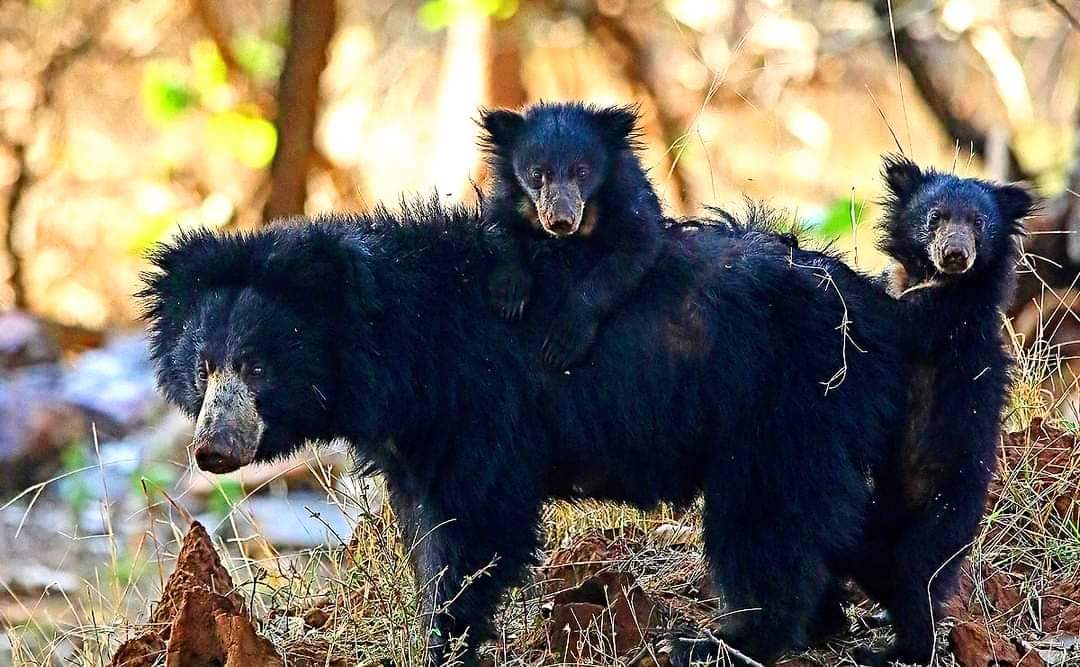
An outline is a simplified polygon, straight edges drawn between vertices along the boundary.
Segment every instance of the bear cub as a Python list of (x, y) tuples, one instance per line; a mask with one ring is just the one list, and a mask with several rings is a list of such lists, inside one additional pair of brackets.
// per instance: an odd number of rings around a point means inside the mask
[(959, 567), (979, 529), (994, 468), (1011, 362), (1002, 333), (1002, 313), (1012, 298), (1022, 221), (1035, 207), (1034, 199), (1024, 185), (1001, 184), (922, 169), (905, 157), (886, 156), (883, 171), (887, 194), (879, 248), (895, 262), (887, 272), (888, 291), (896, 298), (905, 352), (912, 365), (906, 423), (893, 455), (875, 474), (875, 500), (864, 538), (866, 550), (854, 568), (856, 583), (885, 609), (894, 626), (896, 641), (885, 651), (861, 653), (859, 662), (878, 666), (890, 661), (926, 665), (933, 654), (934, 622), (941, 618), (942, 605), (955, 593)]
[(599, 107), (578, 103), (538, 103), (519, 113), (508, 110), (493, 110), (482, 113), (483, 143), (494, 180), (484, 210), (485, 221), (495, 236), (495, 265), (488, 277), (488, 290), (494, 309), (507, 320), (520, 319), (529, 300), (532, 283), (529, 262), (536, 245), (555, 238), (586, 245), (595, 263), (577, 286), (568, 293), (542, 345), (542, 356), (546, 364), (562, 371), (582, 361), (594, 341), (599, 325), (635, 290), (658, 256), (663, 222), (660, 202), (637, 156), (637, 113), (628, 107)]

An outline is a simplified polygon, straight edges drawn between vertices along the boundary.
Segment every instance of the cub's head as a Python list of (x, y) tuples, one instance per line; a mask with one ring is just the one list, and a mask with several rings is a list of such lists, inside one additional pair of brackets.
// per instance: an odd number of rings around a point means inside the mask
[(626, 107), (598, 107), (576, 103), (541, 103), (526, 108), (522, 113), (506, 110), (483, 111), (480, 122), (485, 132), (483, 144), (492, 165), (497, 188), (503, 188), (512, 195), (520, 211), (543, 231), (555, 237), (590, 234), (594, 220), (590, 221), (586, 209), (600, 191), (619, 157), (634, 150), (638, 133), (636, 110)]
[(890, 155), (885, 158), (883, 172), (887, 193), (884, 203), (886, 210), (879, 248), (902, 266), (910, 281), (952, 280), (986, 271), (1011, 270), (1016, 250), (1015, 238), (1023, 234), (1023, 219), (1033, 211), (1036, 202), (1026, 186), (1014, 184), (1002, 185), (978, 179), (964, 178), (931, 170), (923, 170), (904, 156)]
[(151, 259), (157, 270), (144, 276), (145, 288), (139, 295), (144, 299), (152, 356), (160, 388), (167, 399), (195, 420), (193, 454), (198, 467), (209, 472), (226, 473), (253, 462), (284, 456), (308, 442), (333, 438), (331, 422), (338, 393), (338, 329), (334, 324), (343, 313), (341, 293), (362, 294), (342, 257), (341, 245), (319, 230), (320, 225), (295, 226), (282, 223), (258, 235), (217, 235), (202, 231), (186, 234), (154, 251)]

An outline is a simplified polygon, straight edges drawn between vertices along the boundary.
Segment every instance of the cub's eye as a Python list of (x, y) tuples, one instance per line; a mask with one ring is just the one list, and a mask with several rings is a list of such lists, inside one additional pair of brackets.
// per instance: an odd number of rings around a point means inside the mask
[(982, 215), (976, 215), (974, 221), (975, 225), (982, 227), (986, 225), (987, 221), (986, 217)]
[(259, 377), (264, 375), (264, 367), (255, 363), (254, 365), (250, 366), (249, 371), (250, 375), (254, 377)]
[(588, 178), (591, 172), (589, 165), (585, 164), (577, 164), (574, 169), (574, 173), (575, 177), (579, 180), (584, 180)]
[(528, 184), (532, 187), (537, 189), (542, 186), (544, 177), (544, 170), (538, 166), (534, 166), (529, 169), (527, 177)]
[(937, 209), (933, 209), (928, 213), (928, 218), (929, 222), (934, 223), (939, 222), (941, 218), (941, 212)]

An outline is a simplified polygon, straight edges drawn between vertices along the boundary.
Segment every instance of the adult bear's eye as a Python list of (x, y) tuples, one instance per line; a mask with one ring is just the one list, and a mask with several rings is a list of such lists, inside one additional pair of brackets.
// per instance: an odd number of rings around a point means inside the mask
[(936, 223), (940, 221), (941, 217), (941, 212), (937, 209), (933, 209), (929, 212), (928, 219), (930, 223)]
[(574, 172), (577, 179), (582, 181), (588, 178), (590, 174), (590, 168), (588, 164), (580, 163), (575, 166)]

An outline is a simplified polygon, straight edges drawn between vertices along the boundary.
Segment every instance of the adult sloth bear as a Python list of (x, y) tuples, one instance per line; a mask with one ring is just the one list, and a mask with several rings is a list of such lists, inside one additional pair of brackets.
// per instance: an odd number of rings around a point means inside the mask
[(548, 498), (601, 498), (649, 508), (664, 500), (684, 505), (703, 492), (706, 552), (732, 614), (721, 635), (744, 653), (767, 662), (786, 649), (806, 644), (835, 563), (848, 560), (858, 543), (871, 489), (865, 477), (900, 426), (907, 392), (890, 297), (831, 256), (798, 250), (752, 224), (674, 225), (666, 230), (656, 268), (601, 332), (588, 365), (564, 373), (546, 369), (536, 355), (564, 293), (595, 263), (587, 247), (558, 240), (537, 249), (532, 271), (542, 286), (522, 323), (505, 323), (485, 304), (485, 276), (492, 260), (487, 232), (476, 213), (427, 202), (364, 216), (337, 216), (275, 225), (255, 234), (188, 233), (156, 251), (145, 291), (152, 348), (161, 389), (196, 420), (194, 455), (201, 469), (219, 473), (285, 455), (307, 442), (346, 438), (371, 467), (384, 474), (420, 582), (433, 620), (430, 660), (440, 660), (451, 638), (466, 635), (469, 648), (490, 636), (489, 620), (502, 592), (519, 576), (538, 550), (538, 511)]

